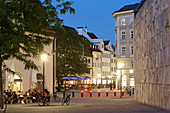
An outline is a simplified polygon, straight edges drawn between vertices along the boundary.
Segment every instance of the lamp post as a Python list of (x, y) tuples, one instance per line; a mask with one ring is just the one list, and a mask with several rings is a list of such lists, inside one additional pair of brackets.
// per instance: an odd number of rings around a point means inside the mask
[(43, 60), (43, 107), (45, 105), (44, 92), (45, 79), (45, 62), (47, 58), (47, 55), (46, 54), (42, 54), (41, 57), (42, 62)]
[(123, 63), (119, 63), (118, 68), (119, 66), (120, 72), (120, 98), (122, 98), (122, 69), (124, 65)]

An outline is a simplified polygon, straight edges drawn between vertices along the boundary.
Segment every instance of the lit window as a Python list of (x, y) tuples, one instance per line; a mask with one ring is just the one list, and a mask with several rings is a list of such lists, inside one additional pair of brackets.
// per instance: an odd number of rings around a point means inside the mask
[(124, 18), (122, 19), (121, 20), (121, 25), (125, 25), (125, 18)]
[(121, 32), (121, 37), (122, 35), (121, 39), (124, 40), (125, 40), (125, 34), (126, 36), (125, 32)]

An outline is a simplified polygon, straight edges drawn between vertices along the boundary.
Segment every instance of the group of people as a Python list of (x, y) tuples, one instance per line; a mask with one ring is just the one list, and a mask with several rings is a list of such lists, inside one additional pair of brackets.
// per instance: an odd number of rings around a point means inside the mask
[[(7, 103), (10, 104), (20, 103), (24, 104), (25, 102), (25, 104), (30, 103), (34, 103), (38, 101), (39, 97), (41, 97), (41, 93), (37, 92), (35, 88), (32, 92), (30, 89), (27, 91), (26, 90), (24, 94), (23, 91), (17, 91), (19, 92), (13, 91), (11, 89), (5, 90), (4, 90), (4, 97), (6, 97)], [(45, 97), (49, 97), (50, 93), (46, 88), (44, 91), (44, 95)]]

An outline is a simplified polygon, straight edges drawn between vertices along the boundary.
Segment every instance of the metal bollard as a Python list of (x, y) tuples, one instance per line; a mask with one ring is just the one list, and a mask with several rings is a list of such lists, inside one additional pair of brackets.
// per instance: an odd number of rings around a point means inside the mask
[(114, 96), (116, 96), (116, 90), (114, 90)]
[(108, 90), (106, 90), (106, 95), (108, 98)]
[(81, 91), (81, 97), (83, 97), (83, 91)]
[(72, 92), (72, 97), (74, 97), (74, 92)]
[(131, 89), (129, 92), (129, 96), (131, 96)]
[(65, 98), (65, 90), (63, 93), (63, 98)]
[(98, 97), (100, 97), (100, 91), (98, 91)]
[(122, 91), (122, 96), (124, 96), (124, 91), (122, 89), (121, 93)]
[(90, 97), (92, 97), (92, 91), (90, 91)]

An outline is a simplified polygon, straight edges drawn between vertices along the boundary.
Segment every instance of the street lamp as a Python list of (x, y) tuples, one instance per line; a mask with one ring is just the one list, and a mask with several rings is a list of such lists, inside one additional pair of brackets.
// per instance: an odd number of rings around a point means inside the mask
[(42, 62), (43, 60), (43, 107), (45, 105), (44, 92), (45, 79), (45, 62), (47, 59), (47, 55), (46, 54), (42, 54), (41, 57)]
[(124, 65), (123, 63), (119, 63), (118, 67), (120, 70), (120, 98), (122, 98), (122, 85), (121, 87), (122, 83), (121, 85), (122, 79), (122, 69)]

